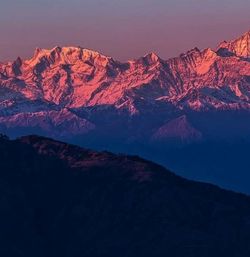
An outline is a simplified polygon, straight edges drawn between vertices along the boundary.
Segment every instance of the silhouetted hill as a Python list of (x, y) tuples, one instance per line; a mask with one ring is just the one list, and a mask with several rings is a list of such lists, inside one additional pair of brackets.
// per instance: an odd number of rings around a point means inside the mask
[(115, 155), (107, 152), (95, 152), (42, 137), (31, 136), (12, 141), (1, 137), (0, 144), (0, 256), (51, 257), (57, 256), (62, 257), (132, 257), (145, 256), (198, 257), (225, 256), (246, 257), (250, 256), (250, 198), (243, 195), (223, 190), (212, 185), (189, 181), (177, 176), (158, 165), (134, 156)]

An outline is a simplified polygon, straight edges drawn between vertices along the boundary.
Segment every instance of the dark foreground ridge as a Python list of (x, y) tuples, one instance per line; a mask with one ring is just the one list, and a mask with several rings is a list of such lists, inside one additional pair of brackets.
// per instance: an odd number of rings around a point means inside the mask
[(250, 198), (243, 195), (223, 190), (217, 187), (207, 184), (193, 182), (180, 178), (160, 166), (137, 157), (132, 157), (117, 155), (106, 152), (95, 152), (42, 137), (31, 136), (12, 141), (5, 138), (0, 139), (0, 218), (0, 256), (41, 257), (138, 257), (142, 256), (201, 257), (250, 257)]

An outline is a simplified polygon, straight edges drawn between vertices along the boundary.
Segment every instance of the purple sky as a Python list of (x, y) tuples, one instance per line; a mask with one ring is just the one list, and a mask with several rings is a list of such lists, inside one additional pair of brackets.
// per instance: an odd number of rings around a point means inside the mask
[(69, 0), (8, 0), (1, 2), (0, 17), (0, 61), (12, 60), (19, 56), (27, 58), (32, 55), (35, 47), (51, 48), (56, 45), (65, 46), (81, 46), (96, 50), (120, 60), (125, 60), (138, 57), (150, 52), (154, 51), (164, 58), (172, 57), (196, 46), (200, 48), (214, 47), (221, 41), (234, 38), (250, 29), (250, 18), (249, 14), (250, 6), (250, 0), (208, 0), (204, 1), (198, 0)]

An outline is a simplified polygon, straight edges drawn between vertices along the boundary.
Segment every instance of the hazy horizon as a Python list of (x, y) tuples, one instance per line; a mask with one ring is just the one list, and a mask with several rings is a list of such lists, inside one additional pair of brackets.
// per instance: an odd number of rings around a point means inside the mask
[(243, 0), (236, 1), (228, 0), (217, 1), (211, 0), (202, 3), (196, 0), (139, 0), (135, 1), (129, 0), (89, 0), (85, 1), (75, 0), (70, 1), (62, 0), (39, 0), (35, 1), (27, 0), (8, 0), (2, 4), (0, 15), (0, 32), (3, 37), (0, 41), (0, 61), (15, 60), (19, 55), (23, 58), (31, 57), (36, 47), (45, 48), (52, 48), (57, 45), (64, 46), (81, 46), (98, 51), (122, 61), (136, 58), (150, 52), (155, 52), (164, 59), (173, 57), (194, 47), (202, 49), (208, 47), (215, 48), (221, 41), (235, 38), (249, 30), (250, 19), (248, 13), (250, 2)]

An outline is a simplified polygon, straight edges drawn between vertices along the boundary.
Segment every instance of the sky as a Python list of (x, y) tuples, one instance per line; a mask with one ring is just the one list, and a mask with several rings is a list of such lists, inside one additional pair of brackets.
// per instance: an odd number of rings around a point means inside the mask
[(56, 46), (80, 46), (99, 51), (118, 60), (123, 61), (140, 57), (150, 52), (155, 52), (161, 57), (165, 59), (176, 56), (194, 47), (202, 49), (208, 47), (215, 48), (219, 42), (237, 37), (250, 29), (250, 0), (128, 0), (0, 0), (0, 61), (13, 60), (20, 56), (24, 58), (32, 57), (35, 47), (46, 48), (52, 48)]

